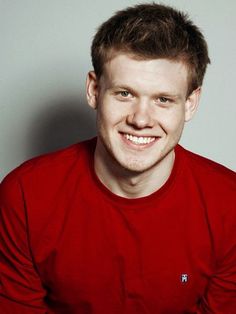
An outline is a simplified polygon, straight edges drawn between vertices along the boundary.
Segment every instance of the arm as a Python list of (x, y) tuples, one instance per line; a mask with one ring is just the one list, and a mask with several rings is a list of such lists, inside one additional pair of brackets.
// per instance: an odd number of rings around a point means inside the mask
[(42, 286), (40, 279), (34, 267), (32, 260), (28, 238), (27, 215), (24, 205), (23, 193), (17, 179), (13, 175), (9, 175), (0, 185), (0, 312), (3, 314), (10, 314), (14, 313), (21, 314), (45, 314), (47, 311), (43, 300), (45, 295), (45, 291)]
[[(225, 273), (219, 273), (215, 275), (212, 279), (206, 292), (203, 298), (198, 312), (196, 313), (203, 314), (232, 314), (236, 313), (236, 270), (234, 265), (234, 269), (232, 268), (225, 271)], [(236, 266), (236, 260), (235, 262)]]
[(231, 195), (234, 197), (228, 199), (224, 205), (230, 208), (220, 219), (221, 231), (218, 235), (218, 241), (220, 244), (220, 256), (217, 261), (215, 274), (212, 277), (200, 304), (199, 309), (196, 313), (201, 314), (236, 314), (236, 207), (235, 209), (236, 202), (235, 198), (236, 192), (235, 190)]
[[(231, 250), (225, 258), (221, 263), (216, 274), (215, 273), (210, 282), (206, 292), (202, 300), (200, 308), (202, 313), (228, 314), (232, 314), (236, 313), (236, 242), (235, 246), (231, 248)], [(235, 228), (236, 231), (236, 225)]]

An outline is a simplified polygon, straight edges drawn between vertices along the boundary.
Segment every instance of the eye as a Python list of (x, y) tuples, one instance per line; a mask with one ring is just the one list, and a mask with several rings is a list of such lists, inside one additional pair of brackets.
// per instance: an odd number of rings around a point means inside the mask
[(133, 98), (133, 94), (127, 90), (117, 89), (117, 91), (114, 91), (114, 95), (118, 101), (127, 102), (132, 100)]
[(160, 97), (157, 97), (155, 101), (157, 105), (163, 106), (164, 107), (168, 107), (173, 103), (173, 99), (163, 96), (158, 96)]
[(168, 98), (164, 97), (159, 97), (159, 101), (164, 104), (168, 102), (170, 100)]
[(122, 97), (126, 97), (130, 96), (130, 93), (127, 91), (120, 91), (119, 93)]

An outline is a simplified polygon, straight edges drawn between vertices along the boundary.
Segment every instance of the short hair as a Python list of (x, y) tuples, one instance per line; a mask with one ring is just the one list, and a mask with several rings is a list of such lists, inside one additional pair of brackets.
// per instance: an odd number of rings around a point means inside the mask
[(184, 62), (188, 69), (188, 96), (194, 90), (202, 85), (204, 76), (209, 60), (207, 44), (202, 33), (196, 25), (190, 20), (188, 15), (169, 6), (152, 3), (149, 4), (140, 4), (117, 12), (100, 26), (93, 39), (91, 50), (92, 62), (96, 76), (100, 78), (102, 74), (104, 65), (107, 61), (111, 59), (115, 52), (121, 52), (131, 54), (135, 57), (143, 60), (148, 59), (164, 58), (175, 61), (180, 61)]

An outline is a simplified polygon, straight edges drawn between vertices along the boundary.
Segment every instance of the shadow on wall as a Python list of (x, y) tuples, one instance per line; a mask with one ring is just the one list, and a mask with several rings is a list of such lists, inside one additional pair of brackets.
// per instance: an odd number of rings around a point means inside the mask
[(59, 101), (53, 101), (43, 106), (44, 110), (39, 113), (33, 120), (29, 130), (29, 155), (34, 156), (57, 150), (63, 148), (72, 144), (92, 137), (96, 135), (96, 131), (95, 112), (89, 109), (85, 101), (81, 101), (78, 99), (71, 99), (67, 98)]

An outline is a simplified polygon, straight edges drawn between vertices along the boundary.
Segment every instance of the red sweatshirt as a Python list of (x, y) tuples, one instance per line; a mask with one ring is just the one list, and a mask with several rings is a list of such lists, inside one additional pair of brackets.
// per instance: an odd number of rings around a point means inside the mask
[(86, 142), (74, 145), (64, 150), (36, 158), (23, 164), (5, 178), (0, 188), (0, 314), (43, 314), (47, 313), (82, 314), (163, 314), (198, 313), (236, 314), (236, 174), (226, 168), (177, 146), (175, 150), (176, 156), (173, 170), (167, 182), (157, 191), (149, 196), (136, 199), (126, 199), (113, 194), (97, 178), (93, 169), (94, 139)]

